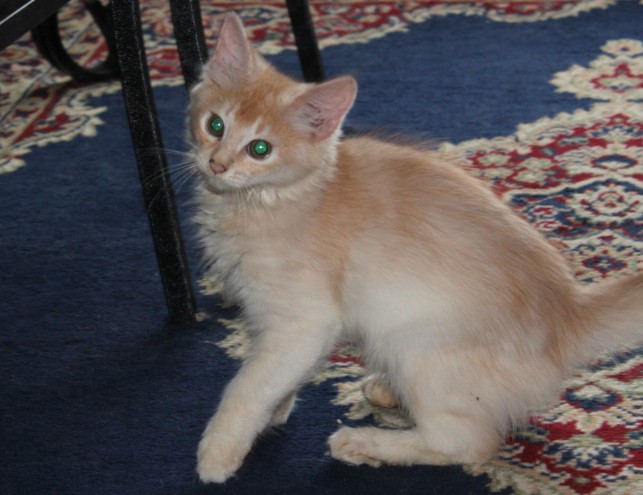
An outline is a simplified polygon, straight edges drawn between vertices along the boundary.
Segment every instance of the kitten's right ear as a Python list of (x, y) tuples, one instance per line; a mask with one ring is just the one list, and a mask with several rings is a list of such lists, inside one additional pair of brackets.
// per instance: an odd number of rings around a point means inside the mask
[(245, 33), (241, 19), (236, 13), (230, 12), (225, 17), (216, 46), (215, 52), (204, 67), (204, 76), (223, 88), (234, 88), (247, 83), (252, 79), (252, 75), (259, 69), (262, 61), (260, 56), (256, 54)]
[(340, 127), (346, 115), (352, 106), (356, 96), (357, 84), (353, 77), (345, 76), (312, 86), (293, 101), (290, 110), (293, 124), (317, 140), (323, 140), (334, 134)]

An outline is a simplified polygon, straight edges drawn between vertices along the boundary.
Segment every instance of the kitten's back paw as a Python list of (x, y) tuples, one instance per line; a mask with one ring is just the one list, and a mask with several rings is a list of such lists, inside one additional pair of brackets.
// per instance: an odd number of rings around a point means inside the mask
[(345, 427), (340, 429), (329, 438), (328, 442), (330, 449), (331, 456), (340, 461), (353, 465), (367, 464), (373, 467), (379, 467), (382, 463), (382, 461), (368, 454), (371, 449), (370, 441), (368, 437), (369, 428), (353, 428)]
[(363, 391), (367, 400), (373, 405), (377, 407), (388, 408), (394, 408), (398, 407), (398, 401), (384, 377), (382, 374), (373, 374), (367, 378), (362, 386)]

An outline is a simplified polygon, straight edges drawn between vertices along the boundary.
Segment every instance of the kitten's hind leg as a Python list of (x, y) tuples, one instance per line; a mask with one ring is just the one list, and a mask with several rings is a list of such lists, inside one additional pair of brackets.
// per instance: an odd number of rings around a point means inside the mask
[(398, 407), (398, 401), (390, 386), (382, 374), (373, 374), (366, 379), (362, 387), (366, 399), (373, 405), (377, 407), (390, 408), (394, 408)]
[(494, 428), (478, 422), (475, 418), (457, 417), (448, 414), (428, 418), (432, 425), (427, 428), (417, 427), (407, 430), (388, 430), (370, 427), (360, 428), (342, 428), (329, 438), (330, 454), (336, 459), (353, 465), (366, 464), (377, 467), (383, 463), (397, 465), (425, 464), (430, 465), (465, 464), (485, 462), (496, 453), (499, 445), (499, 437)]
[(272, 426), (279, 426), (284, 425), (287, 421), (294, 407), (296, 400), (296, 393), (293, 393), (281, 402), (274, 412), (270, 424)]

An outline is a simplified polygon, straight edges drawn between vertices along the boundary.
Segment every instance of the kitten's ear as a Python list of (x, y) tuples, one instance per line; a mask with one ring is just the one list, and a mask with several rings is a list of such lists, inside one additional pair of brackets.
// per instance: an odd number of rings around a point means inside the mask
[(204, 68), (204, 76), (223, 88), (234, 88), (252, 81), (253, 75), (257, 73), (265, 63), (260, 55), (256, 53), (246, 36), (241, 19), (235, 12), (229, 12), (225, 18), (218, 39), (215, 52)]
[(341, 125), (346, 115), (352, 106), (356, 96), (357, 84), (353, 77), (345, 76), (313, 86), (295, 99), (291, 105), (290, 112), (293, 124), (305, 132), (309, 132), (316, 140), (322, 140), (331, 136)]

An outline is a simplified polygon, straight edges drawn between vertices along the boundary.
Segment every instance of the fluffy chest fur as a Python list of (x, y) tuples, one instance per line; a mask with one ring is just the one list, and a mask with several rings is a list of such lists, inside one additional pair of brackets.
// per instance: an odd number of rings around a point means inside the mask
[(288, 200), (267, 205), (258, 198), (230, 198), (203, 190), (198, 194), (200, 210), (196, 219), (199, 225), (200, 238), (211, 275), (223, 282), (226, 297), (243, 308), (249, 322), (255, 330), (264, 329), (271, 316), (277, 317), (290, 311), (303, 312), (324, 312), (329, 316), (338, 312), (333, 306), (331, 284), (324, 263), (310, 247), (313, 241), (311, 234), (312, 220), (315, 216), (314, 199), (309, 197), (304, 205)]
[(553, 397), (563, 377), (594, 351), (641, 340), (643, 275), (588, 289), (578, 286), (560, 254), (480, 183), (453, 164), (444, 163), (420, 147), (391, 144), (368, 138), (340, 139), (342, 122), (356, 97), (356, 82), (349, 76), (314, 85), (297, 83), (276, 71), (250, 46), (237, 16), (227, 16), (215, 52), (191, 94), (190, 117), (200, 184), (198, 193), (200, 236), (211, 272), (224, 283), (229, 296), (243, 307), (248, 327), (254, 331), (250, 352), (237, 376), (229, 384), (199, 446), (199, 473), (202, 480), (223, 482), (237, 470), (256, 437), (268, 425), (284, 424), (292, 408), (296, 391), (331, 350), (342, 331), (362, 344), (362, 355), (371, 371), (384, 373), (383, 385), (411, 416), (416, 426), (408, 431), (342, 428), (328, 440), (332, 456), (350, 463), (433, 464), (483, 462), (494, 453), (507, 431), (524, 422), (531, 411)]

